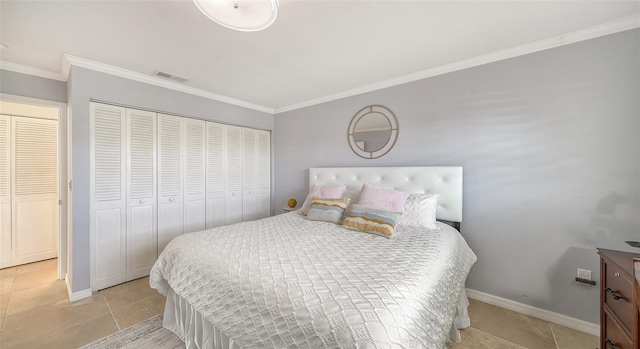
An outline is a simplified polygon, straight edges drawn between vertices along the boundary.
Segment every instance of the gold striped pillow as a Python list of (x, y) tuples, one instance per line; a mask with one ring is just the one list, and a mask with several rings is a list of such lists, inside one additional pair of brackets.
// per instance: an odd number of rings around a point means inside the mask
[(330, 223), (339, 224), (342, 220), (343, 215), (351, 199), (333, 198), (320, 198), (314, 197), (309, 208), (306, 218), (310, 220), (330, 222)]
[(392, 212), (369, 208), (361, 205), (354, 204), (345, 214), (342, 225), (347, 228), (363, 232), (379, 235), (390, 239), (395, 231), (395, 228), (400, 217), (399, 213)]

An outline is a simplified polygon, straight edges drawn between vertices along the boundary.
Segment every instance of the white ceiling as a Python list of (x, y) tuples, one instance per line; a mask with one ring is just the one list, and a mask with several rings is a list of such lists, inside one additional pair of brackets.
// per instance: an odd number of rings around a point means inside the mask
[(189, 79), (187, 86), (278, 110), (354, 89), (536, 41), (638, 15), (640, 8), (640, 1), (305, 1), (281, 0), (279, 16), (271, 27), (261, 32), (236, 32), (213, 23), (200, 13), (191, 1), (10, 1), (0, 0), (0, 42), (9, 47), (0, 54), (3, 61), (60, 73), (63, 53), (149, 75), (158, 70)]

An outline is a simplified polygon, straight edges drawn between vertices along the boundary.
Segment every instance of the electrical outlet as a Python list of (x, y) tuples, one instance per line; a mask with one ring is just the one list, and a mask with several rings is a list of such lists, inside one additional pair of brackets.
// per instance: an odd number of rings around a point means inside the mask
[(578, 273), (577, 277), (583, 279), (588, 280), (592, 280), (591, 273), (593, 273), (589, 270), (582, 269), (578, 269)]

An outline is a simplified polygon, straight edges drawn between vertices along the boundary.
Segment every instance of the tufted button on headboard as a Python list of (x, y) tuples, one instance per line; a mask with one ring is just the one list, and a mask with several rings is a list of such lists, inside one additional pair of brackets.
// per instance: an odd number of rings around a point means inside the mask
[(395, 189), (415, 193), (438, 193), (437, 219), (454, 222), (462, 222), (463, 174), (462, 167), (450, 166), (435, 167), (351, 167), (329, 168), (309, 168), (309, 181), (310, 189), (314, 184), (321, 185), (328, 185), (343, 184), (347, 186), (347, 191), (357, 192), (361, 189), (363, 184), (367, 183), (381, 187)]

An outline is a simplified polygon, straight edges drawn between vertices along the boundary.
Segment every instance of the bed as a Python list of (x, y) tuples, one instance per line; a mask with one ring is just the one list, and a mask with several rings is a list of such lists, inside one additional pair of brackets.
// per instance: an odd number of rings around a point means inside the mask
[[(181, 338), (189, 348), (446, 348), (449, 339), (459, 340), (459, 329), (469, 327), (464, 281), (476, 257), (457, 230), (445, 223), (438, 222), (438, 229), (428, 230), (410, 227), (397, 230), (392, 239), (349, 230), (332, 223), (309, 221), (294, 211), (261, 220), (240, 223), (179, 236), (168, 245), (159, 257), (150, 274), (150, 285), (167, 297), (163, 325)], [(437, 215), (439, 220), (457, 223), (462, 222), (462, 167), (369, 167), (365, 168), (309, 168), (309, 185), (345, 184), (349, 192), (358, 192), (364, 183), (416, 193), (439, 193)]]

